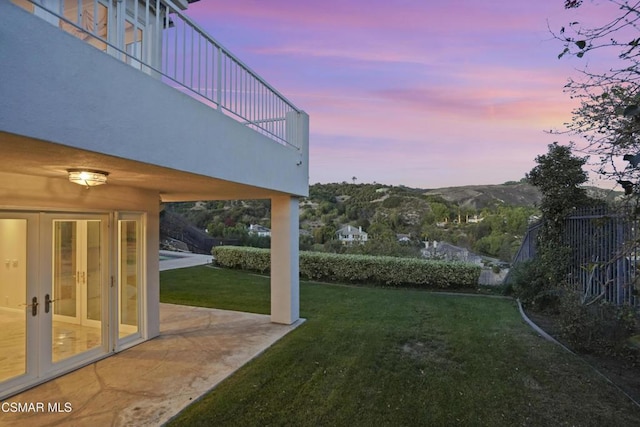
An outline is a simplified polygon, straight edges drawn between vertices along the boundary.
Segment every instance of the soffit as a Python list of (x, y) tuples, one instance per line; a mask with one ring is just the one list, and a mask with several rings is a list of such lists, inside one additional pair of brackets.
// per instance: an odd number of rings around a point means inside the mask
[(109, 173), (107, 185), (115, 185), (131, 187), (159, 192), (163, 202), (181, 201), (239, 199), (262, 199), (272, 197), (283, 193), (263, 188), (246, 185), (205, 176), (116, 157), (23, 137), (0, 131), (0, 171), (4, 172), (53, 178), (67, 179), (67, 169), (82, 168), (102, 170)]

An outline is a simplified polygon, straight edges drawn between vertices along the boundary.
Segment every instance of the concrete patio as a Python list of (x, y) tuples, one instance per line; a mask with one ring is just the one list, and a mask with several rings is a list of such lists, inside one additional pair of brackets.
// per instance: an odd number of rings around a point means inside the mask
[[(2, 402), (0, 408), (0, 426), (85, 426), (157, 426), (164, 423), (303, 322), (299, 321), (289, 326), (271, 323), (269, 315), (264, 315), (168, 304), (160, 304), (161, 336), (9, 398)], [(11, 409), (17, 404), (33, 404), (35, 411), (14, 413)], [(60, 412), (50, 410), (58, 403)]]

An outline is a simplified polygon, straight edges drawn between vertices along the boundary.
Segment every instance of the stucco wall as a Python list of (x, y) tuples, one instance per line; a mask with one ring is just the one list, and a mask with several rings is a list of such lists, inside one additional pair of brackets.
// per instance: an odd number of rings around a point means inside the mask
[(308, 193), (308, 145), (300, 151), (280, 145), (228, 117), (130, 66), (117, 60), (8, 2), (0, 2), (0, 11), (4, 24), (0, 28), (0, 97), (0, 130), (43, 140), (231, 181), (303, 196)]

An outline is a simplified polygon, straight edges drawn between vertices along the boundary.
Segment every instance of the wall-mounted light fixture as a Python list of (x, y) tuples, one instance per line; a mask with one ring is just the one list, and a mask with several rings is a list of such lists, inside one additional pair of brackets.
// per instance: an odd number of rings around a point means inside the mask
[(106, 184), (107, 180), (108, 173), (103, 171), (96, 170), (80, 169), (69, 169), (68, 172), (69, 180), (74, 183), (85, 186), (87, 188), (104, 184)]

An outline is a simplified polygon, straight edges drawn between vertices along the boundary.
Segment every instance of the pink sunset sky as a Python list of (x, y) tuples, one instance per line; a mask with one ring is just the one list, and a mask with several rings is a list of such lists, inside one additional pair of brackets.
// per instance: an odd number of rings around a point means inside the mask
[(190, 6), (186, 14), (290, 100), (310, 115), (310, 183), (351, 181), (355, 175), (358, 183), (369, 182), (424, 188), (480, 184), (497, 184), (520, 179), (535, 166), (535, 156), (546, 153), (548, 143), (569, 141), (569, 137), (546, 134), (549, 129), (561, 130), (570, 119), (575, 103), (562, 89), (570, 76), (578, 77), (577, 68), (583, 68), (587, 61), (574, 58), (557, 59), (563, 45), (549, 33), (574, 20), (589, 21), (588, 17), (611, 13), (611, 6), (604, 0), (598, 7), (564, 11), (563, 0), (514, 1), (510, 0), (395, 0), (331, 0), (315, 1), (271, 0), (203, 0)]

